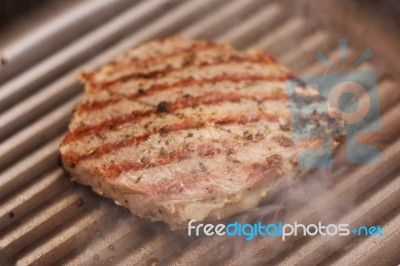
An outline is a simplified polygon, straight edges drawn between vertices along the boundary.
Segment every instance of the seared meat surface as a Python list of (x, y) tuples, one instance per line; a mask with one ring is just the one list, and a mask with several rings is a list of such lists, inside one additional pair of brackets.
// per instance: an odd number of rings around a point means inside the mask
[[(318, 146), (322, 143), (319, 139), (294, 141), (291, 133), (285, 81), (294, 77), (292, 73), (269, 56), (259, 51), (238, 52), (228, 45), (187, 39), (179, 37), (172, 37), (149, 42), (124, 53), (98, 71), (81, 73), (80, 77), (84, 84), (86, 93), (82, 102), (76, 109), (67, 134), (59, 147), (64, 167), (76, 181), (89, 186), (98, 194), (114, 199), (117, 204), (126, 207), (139, 216), (154, 221), (164, 221), (174, 228), (186, 227), (188, 220), (218, 219), (254, 207), (267, 192), (270, 185), (296, 166), (298, 153)], [(309, 88), (299, 88), (298, 93), (307, 96), (318, 95)]]

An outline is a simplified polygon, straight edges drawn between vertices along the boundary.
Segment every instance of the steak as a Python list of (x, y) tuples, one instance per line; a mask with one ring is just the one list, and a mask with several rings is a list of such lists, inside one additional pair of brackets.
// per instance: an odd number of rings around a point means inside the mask
[[(290, 117), (285, 82), (296, 77), (290, 71), (275, 61), (271, 56), (256, 50), (240, 52), (228, 45), (174, 36), (149, 42), (127, 51), (97, 71), (80, 73), (80, 78), (85, 86), (85, 96), (75, 111), (69, 126), (69, 131), (60, 145), (60, 152), (64, 168), (69, 172), (73, 180), (91, 187), (96, 193), (114, 200), (116, 204), (129, 208), (134, 214), (152, 221), (163, 221), (174, 229), (186, 227), (189, 220), (219, 219), (255, 207), (274, 183), (296, 167), (300, 152), (321, 146), (321, 139), (294, 140), (290, 124)], [(337, 128), (338, 118), (314, 111), (305, 119), (319, 123), (324, 120), (329, 128)], [(313, 101), (307, 105), (322, 101), (317, 92), (307, 87), (296, 87), (296, 94), (310, 97)], [(298, 127), (305, 126), (297, 123)]]

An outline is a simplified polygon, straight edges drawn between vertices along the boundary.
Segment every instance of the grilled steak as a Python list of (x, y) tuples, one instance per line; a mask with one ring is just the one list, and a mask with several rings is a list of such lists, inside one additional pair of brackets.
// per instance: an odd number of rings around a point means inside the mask
[[(139, 216), (154, 221), (164, 221), (174, 228), (185, 227), (188, 220), (218, 219), (254, 207), (267, 192), (270, 185), (296, 166), (298, 153), (322, 145), (319, 139), (296, 141), (292, 139), (289, 121), (288, 98), (285, 88), (285, 81), (295, 76), (269, 56), (259, 51), (238, 52), (228, 45), (187, 39), (179, 37), (172, 37), (144, 44), (121, 55), (98, 71), (84, 72), (80, 76), (85, 85), (86, 94), (82, 102), (76, 109), (67, 134), (60, 146), (61, 157), (65, 168), (77, 182), (90, 186), (98, 194), (114, 199), (117, 204), (126, 207)], [(296, 88), (297, 94), (314, 97), (318, 101), (317, 93), (308, 88)], [(314, 120), (328, 121), (330, 125), (337, 123), (331, 117), (313, 112)]]

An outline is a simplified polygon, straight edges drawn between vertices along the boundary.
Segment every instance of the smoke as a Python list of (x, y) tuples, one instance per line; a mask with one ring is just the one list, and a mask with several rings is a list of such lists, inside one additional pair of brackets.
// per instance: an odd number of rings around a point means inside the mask
[[(281, 178), (270, 190), (269, 196), (260, 203), (258, 207), (240, 214), (225, 219), (219, 222), (226, 224), (237, 222), (241, 224), (255, 224), (260, 221), (264, 225), (278, 222), (294, 224), (295, 222), (307, 225), (312, 223), (317, 224), (321, 222), (326, 225), (337, 222), (340, 217), (354, 206), (354, 202), (348, 202), (347, 199), (336, 199), (333, 201), (328, 197), (324, 197), (324, 195), (341, 175), (345, 171), (335, 171), (339, 168), (317, 169), (310, 171), (298, 170)], [(191, 244), (198, 246), (209, 245), (210, 247), (207, 253), (207, 257), (212, 259), (214, 263), (230, 261), (236, 262), (235, 258), (240, 257), (244, 257), (249, 265), (265, 263), (268, 257), (272, 258), (281, 253), (290, 253), (296, 242), (303, 238), (303, 231), (300, 229), (297, 236), (290, 236), (283, 242), (281, 237), (263, 236), (257, 236), (250, 241), (246, 241), (246, 236), (203, 236), (196, 240)], [(343, 163), (345, 155), (343, 149), (339, 149), (334, 164), (339, 165)], [(260, 245), (268, 250), (261, 249), (257, 252)], [(205, 260), (206, 264), (211, 260)], [(262, 253), (261, 257), (258, 252)]]

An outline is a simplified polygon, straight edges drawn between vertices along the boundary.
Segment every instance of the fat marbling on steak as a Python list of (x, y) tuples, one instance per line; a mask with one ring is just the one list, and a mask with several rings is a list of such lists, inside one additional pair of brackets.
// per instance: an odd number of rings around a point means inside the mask
[[(140, 217), (154, 221), (164, 221), (174, 228), (186, 227), (188, 220), (218, 219), (254, 207), (267, 192), (269, 186), (296, 166), (298, 153), (321, 145), (320, 139), (293, 141), (289, 121), (288, 98), (285, 88), (285, 81), (294, 77), (292, 73), (269, 56), (259, 51), (238, 52), (229, 45), (189, 39), (175, 36), (146, 43), (124, 53), (98, 71), (81, 73), (80, 77), (85, 85), (85, 97), (76, 109), (67, 134), (60, 146), (60, 150), (63, 166), (77, 182), (90, 186), (99, 194), (113, 199), (117, 204), (128, 208)], [(318, 99), (317, 93), (308, 88), (300, 88), (298, 93)], [(315, 119), (336, 123), (334, 118), (313, 112)]]

